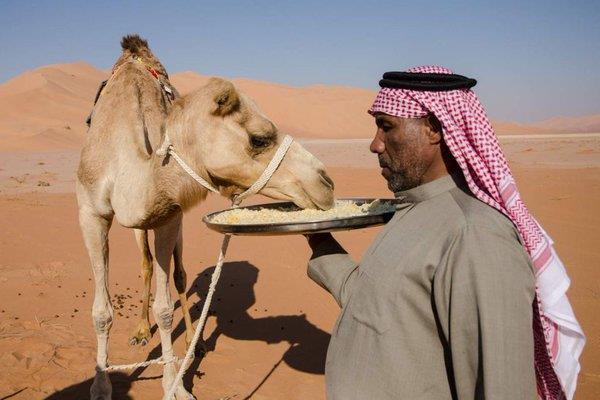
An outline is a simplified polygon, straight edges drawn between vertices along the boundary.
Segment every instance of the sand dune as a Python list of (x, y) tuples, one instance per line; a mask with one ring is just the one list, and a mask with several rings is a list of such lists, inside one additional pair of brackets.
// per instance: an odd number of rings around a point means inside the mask
[(550, 133), (549, 131), (536, 127), (529, 125), (512, 122), (500, 121), (496, 120), (491, 122), (497, 134), (537, 134)]
[[(84, 122), (92, 107), (92, 102), (99, 84), (108, 74), (84, 62), (67, 64), (55, 64), (28, 71), (0, 85), (0, 150), (50, 150), (71, 148), (80, 146), (86, 130)], [(267, 115), (284, 131), (298, 137), (311, 138), (366, 138), (373, 134), (373, 120), (366, 112), (376, 93), (374, 90), (340, 86), (315, 85), (300, 87), (234, 77), (233, 82), (257, 102)], [(493, 121), (498, 134), (526, 134), (600, 131), (600, 114), (581, 117), (559, 117), (532, 124), (523, 124), (501, 121)], [(210, 77), (188, 71), (172, 74), (172, 82), (183, 95), (202, 86)]]
[(0, 149), (42, 149), (67, 148), (77, 146), (81, 143), (86, 127), (84, 121), (92, 106), (94, 96), (99, 83), (104, 79), (106, 73), (88, 64), (82, 63), (50, 65), (26, 72), (0, 85)]
[[(373, 132), (373, 121), (366, 111), (377, 92), (370, 90), (350, 87), (317, 85), (302, 87), (296, 87), (275, 83), (237, 78), (231, 79), (239, 88), (250, 96), (277, 125), (280, 129), (296, 136), (308, 138), (363, 138), (371, 136)], [(172, 82), (183, 95), (200, 87), (207, 81), (209, 77), (188, 71), (172, 75)]]
[(498, 134), (527, 134), (580, 133), (596, 133), (600, 132), (600, 114), (593, 114), (584, 116), (572, 117), (555, 117), (529, 124), (521, 124), (512, 122), (500, 121), (493, 121), (494, 128)]
[(600, 132), (600, 114), (592, 114), (594, 115), (589, 115), (577, 117), (555, 117), (533, 124), (531, 126), (541, 130), (556, 132), (578, 133), (595, 132)]

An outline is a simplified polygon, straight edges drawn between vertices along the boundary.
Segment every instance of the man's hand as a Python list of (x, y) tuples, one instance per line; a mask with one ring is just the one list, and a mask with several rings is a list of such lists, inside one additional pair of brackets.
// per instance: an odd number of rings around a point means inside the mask
[(334, 238), (331, 233), (327, 232), (326, 233), (304, 234), (307, 239), (308, 243), (311, 248), (313, 252), (311, 259), (330, 254), (348, 254), (343, 248)]
[(303, 235), (307, 238), (308, 243), (311, 248), (314, 252), (315, 247), (324, 242), (331, 241), (336, 242), (331, 233), (327, 232), (324, 233), (306, 234)]

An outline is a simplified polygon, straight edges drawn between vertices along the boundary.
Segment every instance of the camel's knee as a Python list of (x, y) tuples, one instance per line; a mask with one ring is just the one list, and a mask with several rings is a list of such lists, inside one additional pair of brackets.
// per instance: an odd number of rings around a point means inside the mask
[(94, 327), (97, 334), (104, 334), (108, 333), (112, 325), (113, 319), (113, 311), (111, 307), (103, 309), (98, 309), (94, 308), (92, 311), (92, 316), (94, 323)]
[[(105, 333), (108, 334), (113, 321), (113, 310), (112, 306), (109, 301), (97, 297), (94, 301), (94, 305), (92, 308), (92, 319), (94, 322), (94, 328), (96, 329), (96, 333), (101, 334)], [(105, 296), (108, 297), (108, 294)]]
[(155, 301), (152, 307), (153, 313), (156, 321), (158, 325), (161, 329), (169, 329), (172, 327), (173, 317), (173, 312), (174, 308), (172, 303), (166, 304), (161, 304)]

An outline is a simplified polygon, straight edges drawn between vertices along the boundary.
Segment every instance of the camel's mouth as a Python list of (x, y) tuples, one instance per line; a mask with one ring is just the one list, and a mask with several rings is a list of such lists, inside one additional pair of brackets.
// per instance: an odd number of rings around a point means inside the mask
[(292, 200), (295, 205), (303, 209), (318, 209), (323, 210), (328, 209), (321, 206), (320, 206), (311, 199), (309, 198), (305, 198), (301, 199), (298, 199)]
[(301, 209), (315, 209), (326, 210), (331, 208), (334, 203), (333, 191), (330, 189), (322, 190), (319, 195), (313, 195), (302, 186), (293, 184), (282, 188), (269, 187), (264, 189), (259, 193), (272, 199), (292, 202)]
[(331, 193), (326, 195), (319, 198), (312, 197), (308, 197), (308, 201), (310, 204), (302, 208), (311, 208), (323, 210), (327, 210), (333, 207), (334, 201), (333, 190), (331, 190)]

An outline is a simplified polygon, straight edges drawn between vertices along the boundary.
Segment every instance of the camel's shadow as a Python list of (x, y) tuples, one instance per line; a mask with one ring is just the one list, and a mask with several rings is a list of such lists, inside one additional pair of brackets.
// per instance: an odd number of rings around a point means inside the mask
[[(89, 399), (89, 391), (94, 379), (91, 378), (63, 389), (45, 398), (44, 400), (74, 400)], [(115, 400), (134, 400), (128, 393), (132, 385), (132, 380), (130, 376), (121, 372), (110, 373), (110, 377), (112, 385), (112, 398)]]
[[(210, 354), (218, 345), (218, 339), (222, 335), (239, 340), (258, 340), (270, 343), (288, 342), (290, 347), (272, 369), (245, 399), (249, 399), (268, 378), (275, 368), (282, 362), (297, 370), (314, 374), (323, 374), (326, 353), (330, 335), (309, 322), (304, 315), (287, 315), (258, 318), (253, 318), (248, 312), (255, 303), (254, 287), (258, 277), (258, 268), (245, 261), (225, 263), (212, 302), (209, 315), (216, 317), (217, 326), (205, 340), (206, 349)], [(145, 369), (140, 368), (127, 375), (120, 373), (110, 375), (114, 386), (113, 399), (122, 399), (126, 400), (131, 398), (127, 393), (133, 381), (144, 379), (141, 375)], [(88, 380), (71, 386), (46, 398), (46, 400), (77, 398), (87, 398), (92, 380)], [(206, 295), (214, 266), (206, 269), (197, 275), (195, 280), (189, 285), (188, 297), (195, 292), (202, 300)], [(184, 378), (184, 386), (191, 392), (194, 376), (199, 374), (198, 370), (202, 357), (196, 357)], [(185, 333), (185, 326), (179, 312), (174, 320), (180, 320), (173, 328), (173, 341)], [(197, 323), (203, 306), (203, 300), (189, 308), (193, 322)], [(147, 360), (160, 356), (160, 344), (150, 351)], [(155, 323), (152, 328), (153, 335), (157, 328)], [(180, 303), (176, 302), (175, 309), (179, 309)]]

